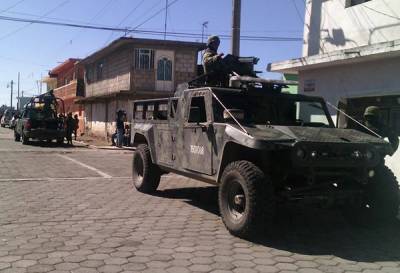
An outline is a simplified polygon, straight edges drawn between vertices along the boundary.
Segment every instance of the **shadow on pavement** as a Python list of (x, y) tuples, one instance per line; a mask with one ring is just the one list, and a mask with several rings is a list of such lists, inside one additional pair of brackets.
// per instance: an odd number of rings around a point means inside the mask
[(56, 142), (38, 141), (30, 141), (26, 146), (40, 147), (43, 148), (86, 148), (85, 146), (79, 145), (69, 145), (65, 143), (61, 144), (57, 144)]
[[(400, 261), (400, 224), (399, 222), (377, 228), (364, 228), (352, 226), (346, 222), (338, 211), (299, 207), (291, 207), (289, 208), (280, 208), (275, 221), (264, 234), (258, 234), (250, 241), (268, 247), (300, 254), (309, 255), (333, 255), (348, 260), (359, 262)], [(155, 193), (156, 196), (174, 199), (182, 199), (189, 204), (219, 216), (218, 203), (218, 192), (217, 187), (202, 187), (198, 188), (193, 187), (189, 188), (182, 188), (166, 189)]]

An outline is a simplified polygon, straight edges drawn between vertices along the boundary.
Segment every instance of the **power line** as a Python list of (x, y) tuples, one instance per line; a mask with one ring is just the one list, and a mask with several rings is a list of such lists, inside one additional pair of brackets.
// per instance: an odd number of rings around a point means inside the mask
[[(24, 29), (34, 23), (29, 23), (13, 31), (8, 33), (5, 35), (1, 37), (0, 36), (0, 41), (5, 39)], [(60, 7), (64, 5), (65, 4), (71, 0), (66, 0), (62, 2), (54, 8), (47, 12), (42, 16), (38, 19), (43, 19), (41, 18), (50, 14)]]
[(175, 0), (173, 1), (161, 9), (159, 10), (148, 18), (141, 23), (135, 26), (133, 29), (134, 30), (140, 27), (146, 23), (154, 18), (161, 13), (166, 9), (167, 9), (174, 4), (180, 0)]
[[(141, 0), (134, 8), (130, 10), (126, 16), (120, 21), (116, 27), (120, 27), (122, 24), (124, 22), (143, 4), (145, 0)], [(111, 32), (105, 43), (105, 44), (109, 44), (108, 43), (112, 38), (114, 32)]]
[[(99, 30), (119, 32), (124, 32), (135, 33), (147, 35), (153, 35), (160, 36), (164, 35), (164, 31), (147, 30), (134, 28), (108, 27), (103, 27), (91, 25), (77, 24), (62, 22), (49, 21), (36, 19), (31, 19), (12, 17), (4, 16), (0, 16), (0, 20), (12, 21), (19, 22), (27, 22), (31, 24), (39, 24), (69, 27)], [(293, 42), (302, 41), (302, 38), (294, 37), (263, 36), (258, 36), (242, 35), (240, 40), (255, 41), (274, 41)], [(167, 32), (167, 35), (171, 37), (182, 38), (186, 38), (201, 39), (201, 33), (175, 32)], [(220, 35), (220, 39), (229, 39), (232, 37), (229, 35)]]
[(8, 11), (12, 9), (23, 2), (27, 0), (21, 0), (19, 1), (3, 10), (0, 10), (0, 14)]

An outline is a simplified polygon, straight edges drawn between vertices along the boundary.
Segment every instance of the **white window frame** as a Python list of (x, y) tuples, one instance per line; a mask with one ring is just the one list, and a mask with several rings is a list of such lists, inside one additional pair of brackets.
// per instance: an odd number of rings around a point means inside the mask
[[(143, 48), (139, 48), (135, 49), (135, 69), (146, 70), (150, 70), (154, 69), (154, 58), (155, 52), (153, 49)], [(141, 56), (147, 56), (149, 61), (148, 63), (143, 63)]]

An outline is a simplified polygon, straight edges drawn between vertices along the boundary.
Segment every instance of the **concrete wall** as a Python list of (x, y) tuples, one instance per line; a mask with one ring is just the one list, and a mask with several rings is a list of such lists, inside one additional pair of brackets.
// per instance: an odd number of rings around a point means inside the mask
[[(321, 96), (331, 103), (337, 106), (340, 99), (348, 97), (359, 97), (364, 96), (398, 94), (400, 93), (400, 85), (398, 73), (400, 70), (400, 58), (382, 59), (377, 61), (343, 65), (313, 70), (299, 71), (299, 91), (304, 94), (311, 95)], [(305, 83), (314, 82), (315, 88), (315, 92), (304, 92)], [(330, 112), (335, 115), (335, 109)]]
[(87, 121), (90, 123), (90, 134), (96, 135), (97, 136), (106, 137), (106, 121), (105, 123), (106, 115), (106, 103), (102, 102), (98, 102), (100, 103), (95, 103), (91, 104), (91, 115), (90, 120)]
[(351, 48), (368, 45), (400, 39), (400, 21), (397, 19), (400, 15), (400, 0), (375, 0), (349, 7), (345, 6), (351, 0), (307, 0), (304, 34), (303, 56), (309, 56), (338, 50)]
[[(394, 58), (390, 59), (385, 59), (369, 62), (339, 66), (334, 66), (316, 70), (300, 71), (299, 78), (299, 93), (315, 96), (322, 96), (327, 101), (337, 106), (340, 101), (346, 98), (372, 96), (395, 95), (400, 94), (400, 85), (398, 71), (400, 71), (400, 58)], [(386, 159), (387, 164), (400, 180), (400, 150), (393, 156)], [(311, 92), (304, 92), (304, 87), (306, 81), (315, 83), (315, 91)], [(336, 120), (336, 110), (329, 107), (330, 112), (335, 122)]]

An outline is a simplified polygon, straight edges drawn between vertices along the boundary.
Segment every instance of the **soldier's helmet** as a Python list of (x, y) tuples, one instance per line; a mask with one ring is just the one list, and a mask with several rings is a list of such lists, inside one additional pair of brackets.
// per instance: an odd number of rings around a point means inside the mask
[(210, 46), (211, 44), (215, 44), (215, 43), (219, 45), (220, 43), (220, 38), (218, 36), (214, 35), (212, 36), (210, 36), (207, 41), (207, 46)]
[(379, 117), (380, 113), (379, 107), (375, 106), (370, 106), (366, 108), (364, 113), (364, 117)]

